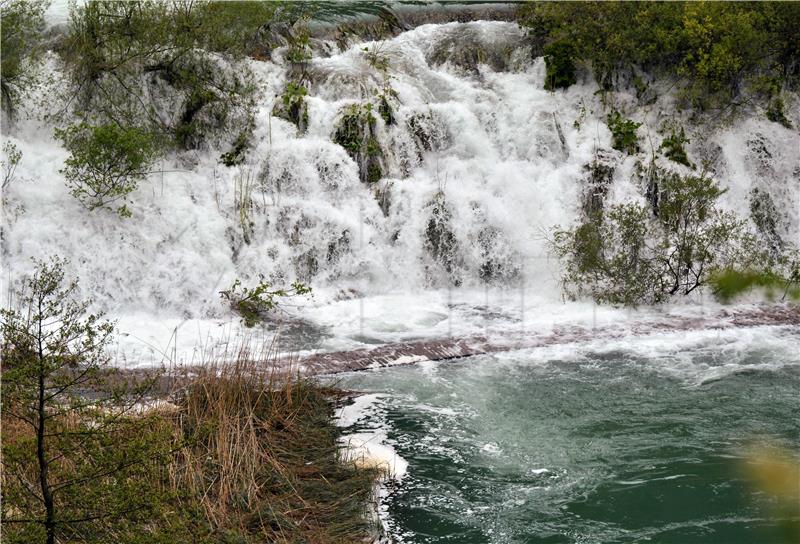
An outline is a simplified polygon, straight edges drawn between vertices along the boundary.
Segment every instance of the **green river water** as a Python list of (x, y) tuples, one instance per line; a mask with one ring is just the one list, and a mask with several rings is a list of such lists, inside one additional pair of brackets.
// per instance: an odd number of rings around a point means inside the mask
[(800, 449), (800, 332), (791, 328), (763, 333), (753, 331), (698, 335), (695, 339), (673, 336), (619, 345), (522, 352), (348, 374), (339, 385), (374, 394), (373, 402), (350, 431), (384, 429), (389, 444), (408, 462), (408, 472), (383, 500), (384, 517), (394, 541), (413, 543), (704, 543), (769, 543), (800, 542), (800, 505), (782, 503), (752, 483), (746, 472), (753, 445), (779, 447), (796, 455)]

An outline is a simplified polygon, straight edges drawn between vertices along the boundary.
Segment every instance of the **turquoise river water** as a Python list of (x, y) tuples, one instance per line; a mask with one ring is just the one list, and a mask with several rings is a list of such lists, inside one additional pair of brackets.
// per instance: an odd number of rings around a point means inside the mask
[(564, 347), (390, 368), (346, 375), (339, 385), (370, 394), (368, 405), (347, 431), (368, 432), (379, 429), (383, 438), (408, 464), (408, 471), (398, 483), (390, 485), (383, 500), (383, 520), (394, 541), (412, 543), (715, 543), (734, 544), (800, 542), (800, 505), (788, 504), (762, 490), (748, 476), (754, 447), (779, 448), (797, 461), (800, 450), (800, 331), (789, 328), (767, 332), (749, 331), (652, 338), (607, 346)]

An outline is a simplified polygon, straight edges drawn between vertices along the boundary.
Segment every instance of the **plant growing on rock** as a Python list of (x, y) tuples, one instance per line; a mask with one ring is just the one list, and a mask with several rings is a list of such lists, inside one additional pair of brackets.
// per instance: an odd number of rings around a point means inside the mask
[(0, 163), (2, 170), (2, 190), (5, 191), (10, 185), (14, 179), (17, 167), (22, 157), (22, 154), (16, 146), (16, 145), (10, 142), (6, 142), (3, 146), (3, 152), (4, 158)]
[[(157, 139), (148, 131), (135, 127), (123, 127), (113, 124), (93, 126), (83, 122), (64, 129), (56, 129), (55, 136), (62, 141), (70, 155), (65, 162), (65, 168), (60, 171), (66, 178), (71, 194), (90, 210), (101, 208), (112, 209), (124, 217), (132, 215), (124, 202), (127, 197), (149, 173), (159, 154)], [(118, 207), (113, 207), (120, 199), (124, 203)]]
[(251, 72), (240, 62), (264, 23), (270, 19), (275, 9), (274, 2), (162, 2), (151, 0), (123, 2), (91, 0), (73, 7), (68, 35), (60, 51), (74, 86), (71, 90), (77, 99), (71, 102), (79, 113), (90, 112), (102, 122), (142, 126), (183, 148), (196, 148), (204, 142), (247, 120), (253, 109), (252, 97), (255, 88)]
[(779, 94), (778, 94), (769, 100), (766, 112), (766, 116), (770, 121), (778, 123), (791, 130), (792, 125), (788, 118), (786, 117), (784, 109), (784, 104), (783, 100)]
[(659, 148), (664, 150), (665, 156), (674, 162), (690, 167), (694, 167), (689, 160), (683, 145), (691, 141), (686, 138), (684, 129), (681, 126), (679, 130), (673, 128), (668, 136), (664, 138)]
[(304, 133), (308, 125), (308, 110), (305, 99), (308, 93), (306, 87), (301, 84), (290, 81), (286, 85), (285, 89), (280, 99), (275, 105), (273, 109), (273, 115), (282, 118), (296, 125), (300, 133)]
[(370, 184), (378, 182), (383, 175), (383, 169), (382, 162), (384, 153), (376, 137), (377, 131), (377, 121), (373, 113), (372, 104), (354, 104), (346, 107), (343, 112), (333, 136), (333, 141), (343, 147), (359, 166), (360, 177), (362, 182)]
[(631, 155), (638, 153), (639, 150), (637, 130), (642, 124), (623, 117), (621, 113), (615, 110), (608, 114), (606, 120), (608, 126), (612, 134), (612, 146), (613, 148)]
[(451, 283), (457, 286), (461, 284), (460, 263), (458, 256), (458, 241), (455, 235), (452, 224), (452, 213), (447, 204), (443, 190), (438, 190), (429, 204), (430, 212), (424, 235), (424, 247), (435, 263), (441, 267)]
[(246, 327), (252, 327), (262, 320), (264, 315), (277, 308), (279, 304), (279, 299), (289, 297), (306, 295), (312, 292), (311, 288), (301, 282), (293, 282), (289, 289), (276, 289), (269, 283), (262, 280), (254, 287), (244, 287), (239, 279), (236, 279), (229, 289), (220, 292), (221, 298), (230, 304), (233, 310), (240, 314)]

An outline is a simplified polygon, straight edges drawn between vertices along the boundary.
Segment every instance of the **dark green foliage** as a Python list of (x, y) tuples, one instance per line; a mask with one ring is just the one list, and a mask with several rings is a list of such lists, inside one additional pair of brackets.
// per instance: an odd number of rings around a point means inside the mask
[(252, 288), (244, 287), (237, 278), (229, 289), (220, 292), (221, 298), (229, 303), (234, 310), (241, 315), (246, 327), (252, 327), (262, 320), (264, 316), (278, 307), (278, 299), (283, 298), (306, 295), (311, 293), (311, 288), (299, 282), (293, 282), (290, 289), (274, 289), (272, 285), (262, 280), (258, 285)]
[[(62, 141), (70, 156), (65, 162), (65, 168), (60, 172), (65, 175), (72, 195), (76, 198), (89, 210), (104, 208), (115, 210), (122, 216), (129, 216), (130, 212), (124, 202), (126, 198), (149, 173), (159, 153), (157, 140), (151, 133), (135, 127), (123, 128), (113, 124), (94, 126), (81, 123), (64, 129), (56, 129), (55, 136)], [(111, 206), (120, 200), (124, 203), (115, 209)]]
[(520, 9), (519, 23), (529, 28), (533, 39), (543, 46), (555, 43), (569, 44), (573, 48), (575, 58), (589, 63), (600, 86), (605, 89), (629, 84), (635, 67), (674, 79), (679, 76), (682, 96), (693, 105), (701, 107), (727, 106), (749, 86), (766, 76), (773, 77), (794, 87), (800, 82), (800, 41), (796, 30), (800, 21), (800, 4), (793, 2), (533, 2)]
[(673, 129), (668, 136), (663, 139), (660, 149), (663, 149), (666, 157), (675, 162), (689, 167), (693, 167), (692, 163), (689, 160), (683, 145), (691, 141), (685, 137), (684, 129), (681, 127), (679, 131)]
[(390, 103), (386, 93), (379, 96), (378, 112), (388, 127), (395, 123), (395, 118), (393, 109)]
[[(163, 510), (164, 518), (156, 528), (144, 524), (155, 516), (161, 502), (173, 496), (161, 485), (168, 474), (162, 468), (172, 446), (172, 428), (148, 417), (130, 417), (134, 404), (149, 390), (150, 381), (114, 380), (116, 372), (107, 366), (107, 352), (115, 326), (88, 312), (88, 304), (75, 301), (77, 283), (65, 281), (63, 260), (53, 259), (49, 262), (36, 262), (33, 274), (25, 278), (17, 297), (17, 308), (2, 310), (3, 367), (2, 371), (3, 467), (2, 510), (3, 542), (104, 542), (103, 534), (116, 542), (161, 541), (180, 514)], [(86, 396), (91, 391), (103, 390), (102, 395)]]
[(562, 280), (566, 294), (571, 297), (588, 296), (601, 303), (629, 305), (661, 303), (678, 294), (687, 295), (707, 283), (711, 274), (728, 267), (748, 268), (766, 262), (764, 252), (759, 250), (755, 238), (748, 233), (745, 223), (732, 214), (718, 210), (715, 203), (723, 191), (711, 180), (703, 176), (664, 175), (658, 180), (659, 194), (656, 216), (647, 207), (636, 204), (619, 204), (591, 217), (586, 222), (570, 230), (556, 229), (552, 246), (564, 265)]
[(0, 34), (0, 94), (2, 109), (9, 116), (13, 115), (15, 104), (21, 94), (30, 89), (36, 79), (34, 64), (42, 52), (41, 43), (41, 33), (45, 26), (43, 15), (50, 2), (41, 0), (1, 0), (0, 5), (0, 26), (3, 30)]
[(100, 118), (101, 122), (113, 122), (124, 126), (144, 125), (151, 131), (168, 135), (179, 147), (194, 148), (210, 137), (246, 120), (250, 115), (253, 84), (250, 72), (237, 62), (247, 50), (249, 41), (268, 20), (275, 6), (265, 2), (160, 2), (153, 0), (122, 2), (92, 0), (76, 7), (72, 13), (69, 34), (62, 52), (77, 95), (76, 109)]
[(792, 127), (791, 123), (784, 113), (784, 103), (780, 95), (778, 95), (769, 100), (766, 115), (769, 120), (780, 124), (787, 128), (791, 129)]
[(220, 157), (220, 162), (224, 165), (230, 167), (238, 165), (243, 163), (245, 159), (245, 154), (250, 141), (250, 137), (254, 127), (252, 119), (247, 125), (244, 130), (242, 130), (234, 141), (230, 151), (222, 154)]
[(302, 65), (310, 61), (312, 56), (310, 44), (310, 34), (306, 24), (298, 24), (296, 28), (290, 37), (286, 60), (291, 63), (297, 65)]
[(304, 133), (308, 125), (308, 110), (305, 99), (308, 93), (306, 87), (301, 84), (289, 81), (279, 102), (276, 103), (272, 114), (289, 121), (296, 125), (301, 133)]
[(714, 292), (715, 296), (723, 302), (729, 302), (744, 293), (757, 289), (763, 290), (769, 299), (774, 299), (778, 294), (782, 300), (788, 298), (795, 300), (800, 300), (800, 268), (795, 261), (794, 268), (789, 270), (787, 275), (782, 275), (773, 271), (764, 271), (725, 269), (713, 274), (708, 281)]
[(377, 120), (374, 115), (372, 104), (355, 104), (345, 107), (333, 136), (333, 142), (342, 146), (358, 165), (361, 181), (370, 184), (377, 182), (383, 177), (384, 171), (382, 164), (384, 153), (376, 137), (377, 131)]
[(546, 74), (544, 88), (551, 91), (560, 88), (567, 88), (576, 82), (575, 66), (576, 52), (575, 48), (571, 43), (565, 42), (554, 42), (544, 47), (544, 56), (546, 67)]
[(606, 121), (608, 126), (612, 133), (612, 148), (625, 152), (630, 155), (638, 153), (639, 149), (637, 131), (641, 124), (625, 118), (617, 111), (613, 111), (607, 115)]

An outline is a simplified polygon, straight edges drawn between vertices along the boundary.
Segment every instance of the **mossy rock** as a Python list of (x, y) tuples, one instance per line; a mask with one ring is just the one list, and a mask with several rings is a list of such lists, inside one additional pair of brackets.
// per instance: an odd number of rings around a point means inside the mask
[(755, 187), (750, 194), (750, 209), (751, 217), (762, 237), (769, 246), (770, 252), (774, 255), (779, 255), (783, 250), (784, 246), (784, 242), (778, 231), (778, 212), (772, 198), (768, 192)]
[(308, 109), (305, 98), (308, 93), (307, 89), (301, 84), (289, 82), (286, 87), (279, 101), (277, 101), (273, 109), (273, 115), (286, 120), (295, 124), (301, 134), (305, 133), (308, 126)]
[(457, 68), (467, 74), (478, 75), (480, 65), (487, 65), (496, 71), (504, 71), (508, 69), (513, 48), (512, 44), (507, 41), (488, 42), (476, 27), (462, 26), (452, 32), (433, 46), (426, 59), (430, 65), (437, 66), (448, 64)]
[(601, 214), (604, 206), (604, 202), (613, 178), (615, 167), (608, 153), (598, 152), (594, 159), (591, 163), (584, 165), (584, 170), (588, 172), (588, 177), (584, 191), (583, 200), (583, 209), (586, 216), (590, 218)]
[(450, 139), (444, 120), (435, 112), (430, 110), (428, 111), (415, 113), (409, 116), (406, 122), (407, 127), (414, 140), (420, 156), (423, 152), (443, 150), (448, 144)]
[(377, 120), (373, 112), (372, 104), (353, 104), (345, 108), (341, 116), (332, 138), (334, 142), (342, 146), (358, 165), (360, 178), (363, 183), (372, 184), (377, 182), (384, 176), (384, 159), (385, 153), (376, 137), (377, 131)]
[(457, 286), (461, 284), (458, 244), (452, 225), (452, 214), (446, 202), (443, 191), (438, 191), (429, 204), (430, 213), (424, 236), (424, 247), (435, 263), (439, 265), (453, 285)]

